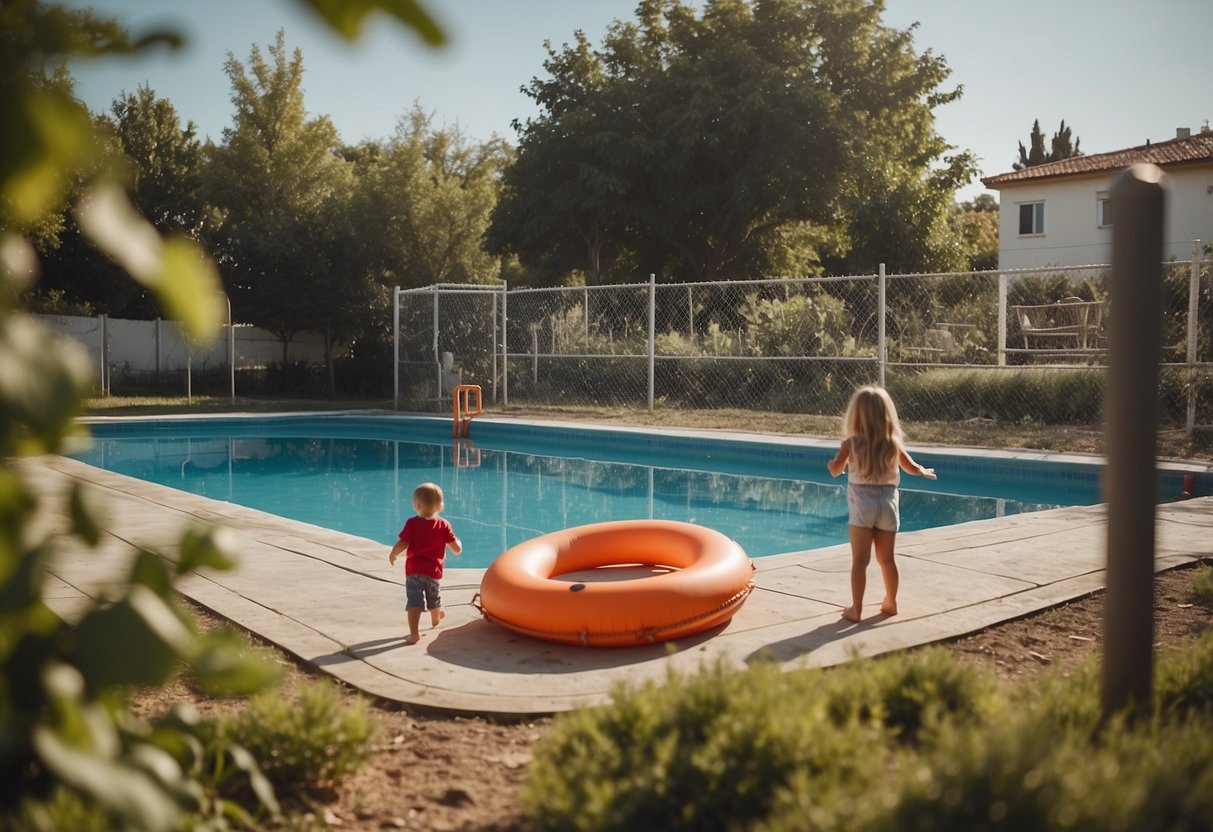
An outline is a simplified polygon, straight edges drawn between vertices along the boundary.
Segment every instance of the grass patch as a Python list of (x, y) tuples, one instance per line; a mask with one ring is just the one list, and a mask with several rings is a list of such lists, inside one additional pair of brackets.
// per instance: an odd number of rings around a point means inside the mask
[(144, 396), (127, 397), (111, 396), (86, 399), (83, 404), (83, 413), (87, 416), (123, 416), (164, 415), (188, 413), (275, 412), (380, 409), (392, 410), (393, 404), (390, 400), (342, 400), (237, 398), (234, 402), (227, 396), (194, 396), (191, 400), (184, 397)]

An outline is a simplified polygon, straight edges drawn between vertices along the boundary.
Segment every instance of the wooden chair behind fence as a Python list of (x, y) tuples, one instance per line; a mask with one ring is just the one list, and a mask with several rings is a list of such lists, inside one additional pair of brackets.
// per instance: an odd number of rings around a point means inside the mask
[(1101, 347), (1104, 302), (1100, 301), (1088, 301), (1075, 297), (1069, 297), (1053, 303), (1037, 305), (1013, 305), (1011, 309), (1020, 329), (1025, 350), (1038, 350), (1054, 352), (1087, 351)]

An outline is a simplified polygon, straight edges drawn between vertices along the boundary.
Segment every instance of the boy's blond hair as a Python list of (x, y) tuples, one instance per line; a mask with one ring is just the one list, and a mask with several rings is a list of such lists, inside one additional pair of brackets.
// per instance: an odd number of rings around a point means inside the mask
[(426, 517), (431, 517), (443, 510), (444, 502), (444, 495), (440, 486), (431, 482), (425, 482), (416, 487), (413, 493), (413, 504), (419, 515)]
[(892, 478), (898, 464), (898, 452), (903, 438), (895, 405), (885, 389), (874, 385), (866, 385), (857, 389), (850, 400), (844, 421), (845, 431), (851, 443), (851, 453), (856, 473), (865, 481), (881, 481)]

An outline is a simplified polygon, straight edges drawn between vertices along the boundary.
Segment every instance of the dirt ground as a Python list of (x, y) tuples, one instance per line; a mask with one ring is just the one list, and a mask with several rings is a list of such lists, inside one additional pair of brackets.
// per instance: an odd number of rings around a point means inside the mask
[[(535, 745), (551, 727), (550, 717), (516, 722), (500, 722), (478, 717), (457, 717), (415, 712), (392, 704), (375, 702), (370, 709), (379, 731), (371, 759), (350, 779), (316, 796), (306, 821), (315, 828), (347, 830), (466, 830), (470, 832), (514, 832), (521, 820), (520, 792)], [(989, 668), (1006, 685), (1028, 684), (1048, 672), (1068, 673), (1099, 648), (1103, 630), (1103, 592), (945, 644), (961, 661)], [(1154, 614), (1157, 647), (1184, 642), (1213, 628), (1213, 604), (1196, 600), (1191, 586), (1195, 569), (1184, 567), (1156, 576)], [(181, 680), (165, 688), (135, 699), (136, 712), (150, 716), (183, 699), (192, 699), (203, 713), (216, 714), (240, 706), (234, 702), (201, 698)], [(284, 656), (277, 657), (286, 675), (279, 694), (288, 698), (309, 672)], [(199, 610), (202, 627), (218, 626), (218, 620)]]

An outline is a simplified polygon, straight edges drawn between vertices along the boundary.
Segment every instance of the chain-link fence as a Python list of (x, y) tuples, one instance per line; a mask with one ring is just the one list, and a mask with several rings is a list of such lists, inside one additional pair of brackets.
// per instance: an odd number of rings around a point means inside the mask
[[(866, 276), (679, 284), (640, 283), (628, 285), (507, 290), (503, 287), (438, 286), (398, 293), (397, 405), (412, 409), (449, 406), (451, 385), (459, 382), (481, 384), (487, 401), (501, 407), (585, 405), (630, 408), (734, 409), (840, 416), (856, 384), (881, 382), (891, 390), (904, 417), (917, 420), (1022, 422), (1088, 425), (1101, 420), (1110, 319), (1109, 266), (1086, 266), (998, 272)], [(1213, 287), (1209, 260), (1163, 264), (1162, 417), (1166, 424), (1208, 425), (1213, 415)]]
[(431, 409), (441, 405), (449, 408), (453, 390), (462, 377), (482, 386), (485, 401), (499, 401), (498, 380), (504, 381), (502, 350), (503, 338), (500, 327), (506, 318), (507, 295), (503, 285), (492, 286), (441, 284), (420, 290), (396, 291), (394, 326), (396, 366), (394, 394), (396, 403), (407, 402), (414, 409)]

